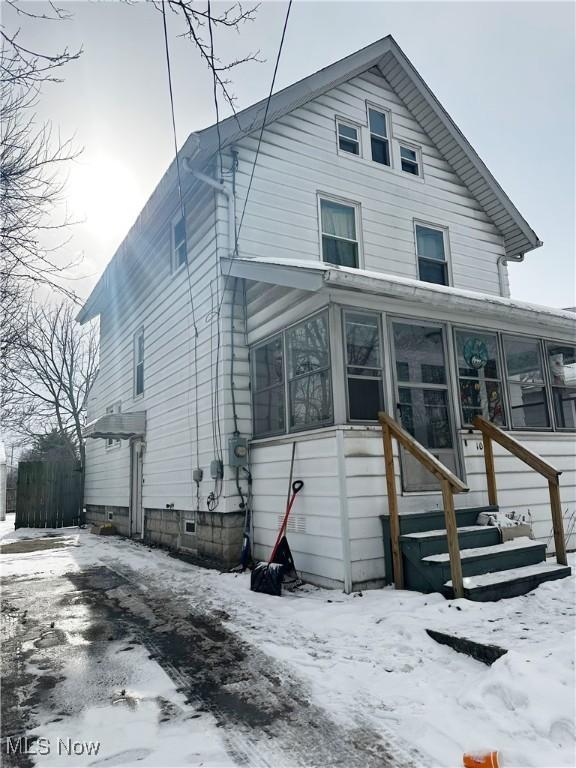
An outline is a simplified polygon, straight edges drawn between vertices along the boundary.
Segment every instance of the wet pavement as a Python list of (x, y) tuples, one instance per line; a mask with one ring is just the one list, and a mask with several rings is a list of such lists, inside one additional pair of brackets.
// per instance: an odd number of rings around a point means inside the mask
[[(96, 566), (54, 576), (27, 576), (5, 580), (2, 596), (2, 751), (5, 765), (27, 768), (35, 763), (23, 754), (6, 755), (6, 736), (25, 733), (38, 726), (62, 722), (99, 703), (136, 709), (141, 703), (130, 696), (136, 664), (131, 658), (143, 652), (163, 669), (185, 697), (185, 706), (167, 700), (156, 700), (159, 723), (198, 718), (209, 712), (219, 728), (228, 754), (238, 766), (339, 766), (364, 768), (413, 765), (409, 757), (368, 727), (344, 728), (310, 700), (305, 685), (260, 650), (242, 640), (224, 624), (229, 617), (223, 611), (207, 610), (200, 600), (196, 611), (172, 592), (141, 583), (141, 574), (124, 567)], [(136, 764), (146, 755), (139, 755), (136, 742), (130, 754), (106, 761), (105, 765)], [(68, 546), (65, 539), (53, 538), (54, 546)], [(289, 627), (277, 627), (278, 633), (290, 632)], [(89, 765), (104, 765), (99, 759)]]

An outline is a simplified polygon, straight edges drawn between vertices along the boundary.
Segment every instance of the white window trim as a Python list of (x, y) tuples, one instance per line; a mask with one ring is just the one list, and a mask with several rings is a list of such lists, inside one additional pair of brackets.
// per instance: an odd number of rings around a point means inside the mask
[(137, 386), (137, 381), (138, 351), (138, 340), (141, 334), (144, 338), (144, 355), (142, 363), (145, 367), (145, 343), (144, 326), (141, 326), (133, 335), (133, 396), (134, 400), (138, 400), (144, 397), (145, 390), (144, 379), (143, 380), (143, 391), (138, 394), (136, 390)]
[[(389, 107), (385, 107), (376, 103), (367, 101), (366, 104), (366, 114), (368, 137), (368, 141), (369, 155), (368, 160), (372, 163), (383, 168), (395, 169), (395, 161), (393, 149), (394, 143), (394, 138), (392, 128), (392, 111)], [(388, 135), (384, 136), (374, 133), (375, 137), (388, 141), (388, 146), (390, 165), (385, 165), (377, 162), (372, 159), (371, 142), (372, 130), (371, 132), (369, 110), (377, 111), (385, 115), (386, 127)]]
[[(119, 449), (121, 445), (121, 440), (113, 438), (111, 443), (109, 442), (110, 438), (105, 439), (105, 447), (106, 451), (113, 451)], [(112, 404), (106, 407), (105, 411), (106, 415), (110, 415), (118, 413), (121, 413), (121, 401), (117, 401)]]
[[(396, 141), (398, 149), (398, 170), (403, 176), (418, 180), (423, 180), (424, 178), (423, 162), (422, 157), (422, 148), (418, 145), (400, 138)], [(402, 162), (401, 151), (402, 147), (408, 149), (416, 153), (419, 172), (418, 175), (411, 174), (402, 169)]]
[(170, 262), (171, 274), (177, 274), (188, 264), (189, 252), (186, 224), (186, 219), (184, 216), (185, 226), (186, 260), (186, 261), (179, 265), (177, 263), (177, 257), (175, 235), (175, 230), (176, 226), (183, 218), (180, 211), (176, 216), (173, 217), (171, 223), (170, 246)]
[[(190, 513), (185, 513), (188, 515), (184, 519), (184, 524), (182, 534), (184, 535), (191, 536), (196, 535), (196, 519), (195, 515), (190, 516), (189, 517)], [(194, 527), (194, 531), (186, 531), (186, 524), (191, 523)]]
[[(363, 158), (362, 125), (348, 118), (341, 117), (337, 115), (335, 117), (336, 143), (337, 153), (342, 156), (360, 159)], [(339, 129), (340, 124), (355, 129), (358, 137), (358, 154), (356, 155), (341, 149), (339, 142), (340, 138)]]
[(317, 197), (318, 236), (319, 242), (319, 259), (321, 263), (332, 266), (330, 262), (325, 262), (323, 258), (323, 245), (322, 241), (323, 233), (322, 227), (321, 204), (322, 200), (335, 203), (353, 208), (355, 213), (355, 219), (356, 241), (346, 238), (342, 238), (326, 233), (326, 236), (342, 240), (346, 242), (357, 242), (358, 264), (357, 269), (364, 269), (364, 263), (362, 241), (363, 241), (361, 223), (362, 218), (361, 213), (361, 203), (328, 193), (318, 192)]
[(443, 236), (446, 271), (448, 281), (447, 286), (453, 286), (452, 262), (451, 255), (449, 233), (449, 228), (448, 226), (417, 219), (413, 219), (413, 228), (414, 244), (416, 263), (416, 277), (420, 281), (419, 262), (420, 258), (426, 259), (426, 257), (422, 257), (418, 254), (417, 227), (418, 226), (442, 232)]

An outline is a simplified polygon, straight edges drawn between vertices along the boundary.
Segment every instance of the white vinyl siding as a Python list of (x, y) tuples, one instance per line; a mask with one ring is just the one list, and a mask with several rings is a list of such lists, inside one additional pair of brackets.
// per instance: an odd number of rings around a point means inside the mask
[[(502, 238), (483, 210), (381, 75), (371, 71), (335, 88), (266, 127), (263, 137), (239, 244), (240, 255), (268, 257), (272, 252), (278, 258), (318, 260), (319, 252), (316, 200), (318, 191), (357, 202), (361, 209), (362, 245), (362, 268), (417, 279), (418, 274), (414, 251), (414, 219), (440, 223), (450, 229), (452, 284), (456, 287), (498, 295), (500, 291), (497, 264), (498, 257), (505, 255)], [(385, 167), (370, 161), (366, 103), (389, 107), (391, 133), (397, 130), (404, 140), (421, 148), (424, 181), (420, 181), (398, 168)], [(237, 210), (242, 210), (258, 141), (258, 136), (249, 136), (238, 141)], [(345, 118), (362, 129), (363, 157), (335, 151), (335, 119)]]

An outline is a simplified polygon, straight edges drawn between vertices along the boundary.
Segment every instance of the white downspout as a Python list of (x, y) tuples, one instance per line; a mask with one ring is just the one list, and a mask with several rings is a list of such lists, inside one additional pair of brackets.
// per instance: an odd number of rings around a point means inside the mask
[(203, 173), (192, 169), (190, 165), (190, 158), (184, 158), (183, 162), (185, 169), (200, 181), (210, 186), (222, 194), (227, 198), (228, 224), (228, 237), (229, 253), (232, 258), (234, 256), (236, 235), (235, 230), (235, 204), (233, 192), (222, 183)]
[(510, 292), (506, 285), (506, 275), (504, 269), (505, 265), (510, 261), (520, 263), (524, 262), (525, 254), (520, 254), (516, 256), (507, 255), (498, 257), (497, 261), (498, 277), (499, 281), (500, 295), (503, 297), (510, 297)]
[(336, 432), (337, 452), (337, 460), (339, 487), (339, 505), (341, 528), (342, 552), (344, 571), (344, 592), (349, 595), (352, 590), (352, 577), (351, 554), (348, 501), (346, 477), (346, 471), (343, 430), (337, 428)]

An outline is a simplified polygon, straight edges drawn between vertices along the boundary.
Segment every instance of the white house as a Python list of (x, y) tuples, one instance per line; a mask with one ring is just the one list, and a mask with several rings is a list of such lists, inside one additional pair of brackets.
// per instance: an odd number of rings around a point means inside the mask
[[(561, 471), (560, 490), (565, 529), (569, 535), (576, 508), (575, 313), (513, 300), (509, 294), (507, 266), (542, 244), (393, 39), (388, 36), (273, 95), (257, 155), (266, 102), (261, 102), (220, 123), (211, 127), (189, 137), (179, 154), (183, 201), (179, 200), (176, 162), (171, 164), (80, 312), (80, 323), (100, 317), (101, 349), (100, 372), (90, 400), (85, 506), (91, 520), (112, 519), (121, 532), (179, 548), (228, 567), (238, 562), (246, 504), (252, 509), (253, 547), (257, 558), (269, 555), (286, 501), (292, 443), (296, 443), (294, 477), (305, 482), (287, 531), (297, 567), (313, 583), (350, 589), (381, 585), (389, 576), (380, 517), (388, 512), (379, 409), (393, 417), (471, 489), (456, 498), (457, 507), (480, 507), (488, 502), (482, 435), (471, 427), (474, 416), (482, 415)], [(550, 543), (552, 527), (547, 481), (496, 444), (495, 453), (500, 509), (529, 513), (537, 540)], [(405, 451), (395, 457), (401, 517), (442, 507), (437, 481)]]

